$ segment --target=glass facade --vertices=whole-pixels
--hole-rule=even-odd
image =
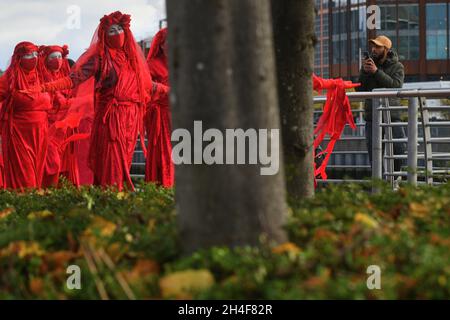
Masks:
[[[419,60],[420,56],[419,42],[419,9],[418,4],[398,4],[398,36],[399,40],[397,46],[400,60]]]
[[[433,3],[426,5],[426,41],[427,59],[432,60],[447,59],[448,55],[448,43],[447,26],[448,22],[447,3]]]
[[[315,31],[317,39],[317,44],[315,50],[315,66],[314,71],[316,75],[327,78],[329,77],[329,17],[327,13],[328,1],[315,0],[315,4],[317,9],[319,13],[316,17],[315,26]]]
[[[316,70],[329,70],[330,77],[341,77],[352,78],[357,77],[360,63],[361,52],[369,49],[368,39],[381,35],[386,35],[392,40],[394,49],[398,52],[400,60],[405,64],[406,79],[419,79],[423,81],[431,77],[447,78],[450,73],[450,55],[449,51],[450,41],[450,0],[431,0],[427,1],[411,0],[382,0],[378,1],[352,0],[316,0],[318,12],[316,33],[318,34],[319,44],[315,49],[321,52],[316,54]],[[374,4],[380,7],[379,30],[367,30],[367,6]],[[328,33],[323,29],[328,25]]]

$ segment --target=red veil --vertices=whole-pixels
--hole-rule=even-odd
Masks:
[[[142,50],[138,45],[130,29],[130,15],[122,14],[119,10],[109,15],[105,15],[101,20],[93,36],[90,46],[76,62],[71,71],[70,80],[75,86],[75,90],[74,99],[65,118],[58,121],[57,128],[61,129],[71,127],[76,127],[83,118],[88,118],[92,119],[94,111],[91,104],[85,101],[95,100],[95,93],[100,87],[101,81],[105,79],[109,71],[112,67],[111,62],[106,53],[108,49],[105,40],[109,26],[113,24],[119,24],[124,28],[125,36],[124,51],[130,61],[132,69],[137,75],[139,88],[140,103],[143,109],[146,103],[149,99],[149,93],[152,87],[152,82]],[[101,74],[90,74],[86,66],[90,64],[99,64]],[[46,88],[47,91],[58,90],[68,86],[67,82],[58,82],[55,87]]]
[[[171,156],[172,151],[171,138],[171,118],[168,95],[169,77],[167,57],[163,50],[167,37],[167,27],[159,31],[153,39],[147,60],[149,69],[153,80],[156,84],[158,93],[153,95],[147,109],[145,120],[148,142],[148,146],[145,173],[145,181],[157,183],[165,187],[173,187],[174,181],[174,167]]]
[[[95,32],[89,47],[72,68],[70,76],[59,81],[44,84],[44,91],[55,91],[71,87],[75,88],[74,97],[66,116],[55,123],[55,130],[64,130],[78,128],[80,133],[70,137],[63,143],[88,138],[90,134],[95,112],[101,98],[101,92],[105,89],[104,83],[110,81],[108,77],[113,67],[112,59],[127,59],[131,72],[136,75],[137,95],[139,110],[138,130],[144,151],[143,117],[145,106],[149,100],[152,87],[151,77],[143,54],[130,29],[130,16],[117,11],[109,15],[104,16]],[[117,24],[123,27],[125,36],[123,51],[117,52],[109,48],[106,43],[107,31],[112,24]],[[110,107],[117,103],[114,97],[106,107]],[[92,159],[90,155],[89,162],[92,168]],[[90,144],[94,143],[91,135]]]
[[[162,47],[163,44],[166,43],[167,38],[168,30],[167,28],[163,28],[157,33],[153,39],[151,47],[148,54],[147,61],[153,81],[164,84],[164,85],[168,85],[168,75],[167,58],[165,54],[163,54]]]
[[[70,71],[69,63],[67,58],[69,53],[68,46],[66,45],[61,46],[55,45],[49,46],[40,46],[39,49],[39,62],[38,60],[39,75],[42,82],[49,82],[57,80],[62,77],[68,76]],[[61,68],[56,72],[52,72],[47,68],[45,64],[48,57],[52,52],[60,52],[63,59]]]

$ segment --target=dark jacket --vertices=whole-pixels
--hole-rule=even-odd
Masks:
[[[397,53],[392,49],[382,66],[377,64],[378,71],[374,74],[370,74],[361,69],[359,79],[361,86],[356,88],[356,91],[371,91],[378,88],[402,88],[404,80],[404,66],[399,61]],[[372,117],[372,100],[368,98],[365,102],[365,117],[366,121],[371,121]],[[394,98],[389,100],[390,105],[399,105],[400,103],[399,99]]]

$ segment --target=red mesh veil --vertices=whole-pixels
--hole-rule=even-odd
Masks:
[[[65,76],[69,75],[70,69],[69,63],[67,59],[69,52],[67,45],[61,46],[54,45],[50,46],[39,46],[39,56],[38,65],[39,75],[42,82],[48,82],[53,81]],[[61,52],[63,60],[62,65],[58,72],[52,72],[47,68],[46,63],[49,55],[54,52]]]
[[[78,128],[79,134],[73,136],[64,142],[64,144],[68,142],[86,138],[90,136],[90,126],[85,124],[93,122],[96,94],[97,90],[110,71],[111,65],[106,54],[108,47],[105,40],[109,27],[114,24],[122,25],[125,35],[125,39],[123,49],[134,72],[136,73],[138,82],[140,99],[140,109],[142,114],[140,118],[139,130],[141,138],[141,142],[143,145],[143,116],[144,108],[149,99],[149,92],[151,92],[152,84],[151,76],[143,53],[136,41],[130,29],[130,23],[131,19],[129,15],[117,11],[103,17],[93,36],[90,46],[79,58],[71,70],[71,75],[81,75],[82,78],[85,73],[84,66],[89,63],[95,62],[97,70],[101,70],[98,74],[92,75],[78,83],[75,80],[75,88],[73,91],[73,98],[67,113],[63,118],[56,122],[53,131],[58,130],[63,130],[69,128]]]
[[[166,84],[168,75],[167,62],[167,58],[163,52],[162,47],[166,41],[167,37],[167,27],[159,31],[155,36],[152,42],[152,44],[148,54],[147,61],[148,65],[150,69],[150,72],[155,81],[160,82]]]
[[[20,59],[25,55],[29,54],[33,52],[38,52],[38,47],[32,43],[24,41],[17,44],[12,55],[10,64],[2,76],[2,80],[8,82],[10,92],[21,90],[26,90],[31,89],[40,83],[39,81],[37,69],[35,69],[29,73],[25,73],[20,66]],[[7,115],[11,112],[11,101],[10,97],[3,101],[1,111],[1,115],[0,120],[6,120]],[[29,81],[32,77],[35,81],[33,82]]]

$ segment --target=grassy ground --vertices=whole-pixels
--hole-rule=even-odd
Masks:
[[[262,242],[260,247],[234,248],[213,248],[185,257],[180,255],[173,192],[150,185],[142,185],[138,192],[132,193],[105,191],[94,188],[76,189],[67,185],[61,189],[19,194],[0,191],[0,299],[130,299],[193,298],[232,299],[308,299],[347,298],[364,299],[427,298],[450,299],[450,184],[437,188],[424,187],[417,189],[406,187],[395,193],[383,186],[380,194],[372,195],[354,184],[321,190],[314,199],[292,207],[286,228],[290,241],[275,248]],[[70,275],[66,272],[69,264],[81,267],[81,290],[69,290],[65,283]],[[367,289],[367,269],[372,264],[381,268],[381,290]]]

